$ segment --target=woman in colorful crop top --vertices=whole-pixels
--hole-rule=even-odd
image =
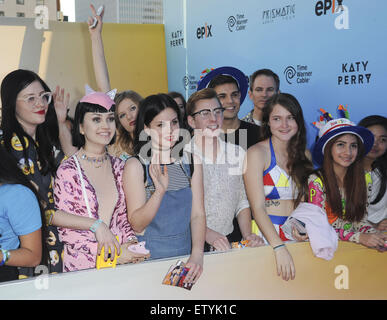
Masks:
[[[336,231],[341,241],[350,241],[383,251],[387,235],[375,230],[367,220],[367,190],[363,164],[363,157],[372,149],[374,138],[372,132],[365,128],[357,126],[345,117],[339,119],[331,120],[321,126],[318,140],[313,151],[313,160],[322,167],[308,177],[308,201],[322,208],[327,214],[328,221]]]
[[[277,266],[277,272],[284,280],[295,279],[295,270],[293,260],[283,243],[286,239],[280,227],[294,209],[294,201],[298,196],[297,190],[307,171],[312,169],[312,162],[307,158],[306,141],[306,132],[302,110],[300,105],[294,96],[284,93],[274,95],[268,100],[263,110],[262,132],[263,140],[248,149],[246,159],[246,169],[244,175],[244,180],[248,199],[250,203],[254,218],[266,241],[274,248]]]

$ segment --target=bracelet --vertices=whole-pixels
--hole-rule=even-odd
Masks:
[[[98,221],[97,219],[89,229],[91,231],[94,233],[96,232],[99,226],[103,221],[100,219],[98,219]]]
[[[274,247],[273,248],[274,251],[280,248],[285,246],[285,244],[282,244],[278,245]]]
[[[46,226],[50,226],[52,225],[52,221],[53,217],[56,212],[55,210],[47,210],[46,212],[45,210]]]
[[[0,249],[1,253],[2,251],[3,258],[2,256],[2,261],[0,262],[0,266],[2,266],[8,261],[10,256],[10,252],[9,251],[4,249]]]

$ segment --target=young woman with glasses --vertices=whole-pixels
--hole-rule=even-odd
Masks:
[[[57,228],[52,225],[55,210],[52,187],[57,167],[65,154],[70,155],[77,150],[71,144],[71,134],[65,122],[69,97],[64,95],[64,90],[57,87],[53,94],[45,82],[34,72],[27,70],[17,70],[8,74],[2,81],[1,88],[2,115],[1,124],[2,135],[1,140],[7,152],[11,154],[12,158],[36,189],[41,199],[41,202],[46,219],[42,223],[47,225],[45,237],[47,242],[49,253],[49,266],[51,272],[62,272],[62,253],[63,247],[58,235]],[[21,277],[33,276],[35,271],[31,268],[23,268],[19,270]]]

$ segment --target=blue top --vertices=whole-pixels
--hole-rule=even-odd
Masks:
[[[0,248],[10,250],[18,249],[20,244],[18,236],[26,235],[39,229],[42,225],[39,205],[36,197],[32,191],[23,185],[17,184],[5,184],[0,186]]]

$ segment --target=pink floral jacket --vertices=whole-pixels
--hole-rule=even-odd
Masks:
[[[60,240],[64,243],[63,272],[74,271],[84,269],[95,268],[96,264],[97,248],[98,243],[93,232],[88,230],[78,230],[58,227]],[[71,157],[61,163],[57,171],[57,175],[54,185],[54,196],[56,208],[75,215],[89,217],[88,213],[75,160]],[[111,161],[114,176],[118,193],[118,199],[111,220],[109,227],[113,234],[118,236],[120,244],[122,244],[136,238],[133,230],[127,219],[127,214],[125,198],[122,183],[122,175],[125,162],[117,158],[109,156]],[[81,169],[92,217],[98,219],[98,204],[95,191],[82,168]]]

